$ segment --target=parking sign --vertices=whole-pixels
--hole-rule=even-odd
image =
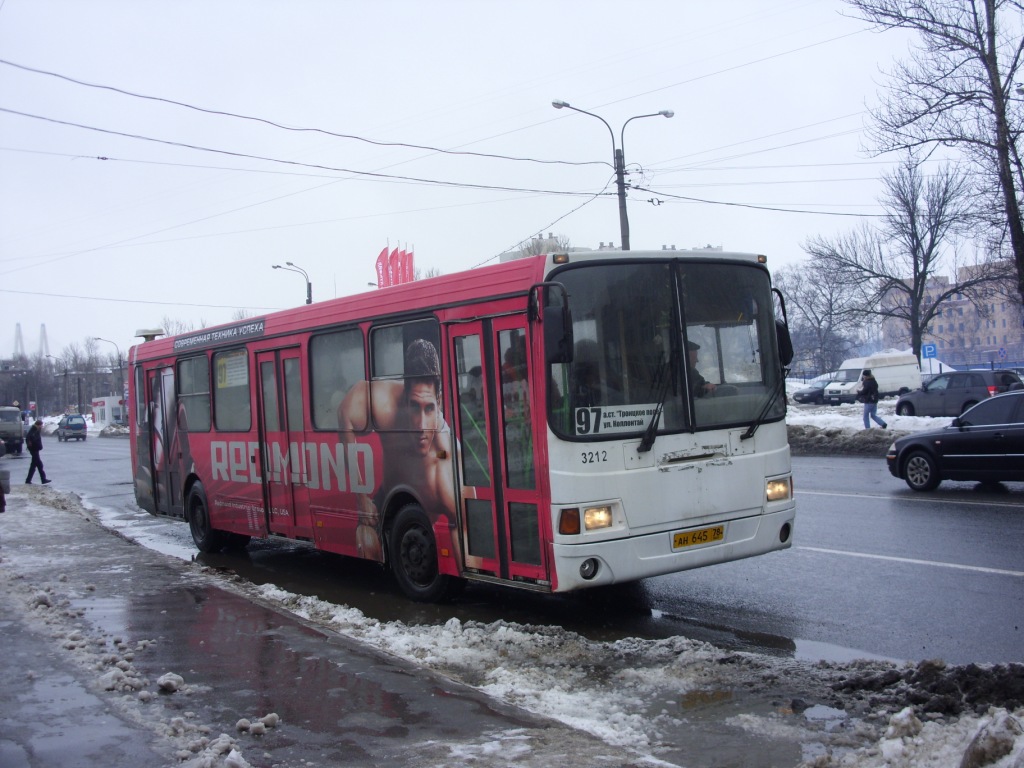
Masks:
[[[922,357],[925,358],[933,358],[937,356],[937,345],[930,343],[926,344],[923,344],[921,349]]]

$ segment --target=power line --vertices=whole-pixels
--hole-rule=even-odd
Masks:
[[[800,209],[791,209],[745,203],[718,201],[701,198],[670,194],[638,186],[631,186],[632,189],[678,200],[708,204],[789,213],[866,218],[880,218],[883,214],[864,214],[827,211],[815,211]]]
[[[586,193],[511,187],[447,181],[417,177],[403,176],[293,161],[207,147],[96,127],[1,107],[0,112],[6,113],[66,126],[192,150],[300,167],[304,167],[379,179],[395,180],[436,186],[497,191],[534,193],[575,196],[591,193]],[[99,160],[112,160],[108,157],[101,156],[93,158]]]
[[[0,64],[34,73],[64,80],[81,86],[109,91],[135,98],[169,104],[207,114],[227,117],[259,123],[283,130],[302,133],[312,133],[352,140],[383,147],[399,147],[457,156],[465,156],[533,163],[577,166],[594,165],[608,165],[608,162],[592,161],[579,162],[556,160],[546,160],[489,153],[450,150],[434,147],[403,142],[387,142],[354,135],[341,133],[319,128],[288,126],[266,118],[201,107],[184,102],[130,91],[113,86],[88,82],[55,72],[39,69],[0,58]]]
[[[51,293],[0,288],[0,293],[6,293],[57,298],[65,298],[92,301],[169,306],[182,306],[204,308],[233,309],[241,309],[267,311],[276,311],[284,307],[261,307],[206,304],[183,302],[172,302],[131,299],[120,297],[97,297],[67,294]]]
[[[536,235],[543,232],[594,201],[604,194],[614,179],[616,177],[612,176],[601,190],[593,195],[590,199],[582,203],[533,233],[502,253],[516,250]],[[501,252],[475,265],[471,268],[482,266],[500,257]]]

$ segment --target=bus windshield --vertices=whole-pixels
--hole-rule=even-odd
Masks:
[[[550,374],[549,421],[556,434],[568,438],[593,440],[643,434],[654,416],[660,412],[659,434],[750,424],[761,415],[766,421],[784,417],[784,400],[777,396],[781,376],[768,272],[753,264],[679,261],[667,262],[625,262],[568,267],[550,277],[566,286],[573,320],[574,348],[573,362],[552,364]],[[775,400],[762,416],[769,400]]]

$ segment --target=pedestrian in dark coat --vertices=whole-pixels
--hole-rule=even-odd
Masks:
[[[858,395],[858,400],[863,403],[863,421],[865,430],[870,428],[870,419],[886,430],[887,424],[877,414],[877,405],[879,398],[879,387],[877,381],[873,376],[870,370],[865,369],[862,374],[862,385]]]
[[[43,423],[42,420],[37,419],[26,435],[25,441],[31,456],[31,461],[27,478],[25,483],[30,485],[37,468],[41,479],[41,483],[45,485],[51,482],[46,476],[40,454],[43,448],[41,427]]]

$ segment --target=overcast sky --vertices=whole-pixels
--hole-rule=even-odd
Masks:
[[[557,98],[607,119],[618,143],[626,119],[670,108],[675,118],[650,117],[628,123],[624,146],[630,184],[629,213],[633,250],[712,245],[767,254],[772,269],[806,258],[800,246],[812,236],[846,231],[878,212],[879,176],[899,159],[871,157],[865,140],[866,108],[878,102],[883,69],[907,52],[905,34],[873,32],[839,0],[538,1],[436,0],[151,1],[0,0],[0,358],[13,354],[18,323],[26,353],[38,353],[44,324],[50,355],[96,335],[111,340],[126,354],[137,329],[160,326],[165,317],[200,327],[299,304],[306,300],[304,278],[271,267],[290,260],[310,274],[314,301],[370,290],[376,255],[386,246],[415,250],[417,268],[451,273],[483,265],[539,233],[562,235],[575,247],[620,242],[610,132],[598,119],[550,105]]]

